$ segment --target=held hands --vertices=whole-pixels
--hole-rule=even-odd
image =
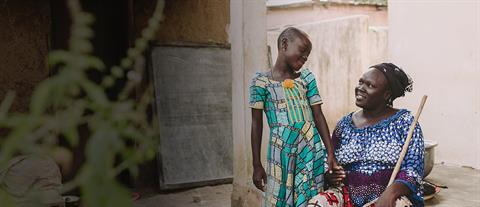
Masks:
[[[339,166],[333,154],[329,154],[327,157],[328,171],[329,174],[333,173],[333,169],[337,167],[338,166]]]
[[[260,165],[258,166],[254,166],[253,172],[253,176],[252,179],[254,184],[259,190],[264,191],[265,191],[265,186],[267,181],[267,177],[264,167]]]
[[[332,182],[329,182],[331,185],[336,187],[340,185],[343,181],[343,178],[345,178],[345,173],[342,167],[339,165],[338,164],[333,153],[329,153],[327,157],[327,166],[328,164],[327,178],[329,175],[333,178]]]
[[[338,165],[335,165],[331,168],[332,170],[330,174],[330,169],[325,175],[325,177],[329,185],[336,187],[340,186],[341,182],[342,183],[346,176],[346,174],[344,170],[341,166]],[[336,162],[334,163],[336,164]]]

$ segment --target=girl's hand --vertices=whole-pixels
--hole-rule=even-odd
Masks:
[[[330,154],[327,157],[328,173],[333,173],[333,169],[338,166],[339,166],[333,154],[334,153]]]
[[[265,186],[267,181],[267,176],[265,171],[263,167],[264,166],[258,165],[260,166],[254,166],[253,176],[252,179],[254,184],[259,190],[263,191],[265,190]]]

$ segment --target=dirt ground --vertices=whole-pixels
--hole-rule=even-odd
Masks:
[[[172,193],[164,194],[158,194],[148,198],[141,199],[135,202],[135,207],[202,207],[230,207],[230,198],[232,191],[232,185],[227,183],[226,185],[222,185],[202,187],[189,190]]]
[[[449,189],[440,189],[439,193],[425,203],[427,207],[480,207],[480,170],[464,167],[457,167],[442,165],[435,165],[431,173],[426,179],[438,185],[445,185]],[[155,194],[136,201],[135,207],[231,207],[230,200],[232,189],[232,185],[220,185],[216,186],[210,186],[192,189],[173,193],[163,194]]]

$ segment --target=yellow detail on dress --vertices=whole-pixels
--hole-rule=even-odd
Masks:
[[[293,82],[292,84],[288,83],[284,83],[288,80],[292,80],[290,79],[286,79],[282,84],[284,91],[286,103],[283,103],[282,102],[282,106],[284,106],[283,104],[286,104],[287,111],[289,118],[292,123],[296,122],[309,121],[310,117],[307,113],[309,110],[306,104],[302,102],[305,98],[300,94],[300,90],[298,86]]]

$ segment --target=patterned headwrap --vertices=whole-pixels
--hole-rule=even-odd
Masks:
[[[392,94],[392,95],[388,101],[388,105],[392,105],[394,100],[399,97],[403,97],[405,94],[405,92],[411,92],[413,89],[413,82],[409,75],[405,73],[402,69],[395,65],[391,63],[383,63],[372,66],[370,68],[374,68],[382,72],[385,76],[388,82],[389,89],[391,90]]]

